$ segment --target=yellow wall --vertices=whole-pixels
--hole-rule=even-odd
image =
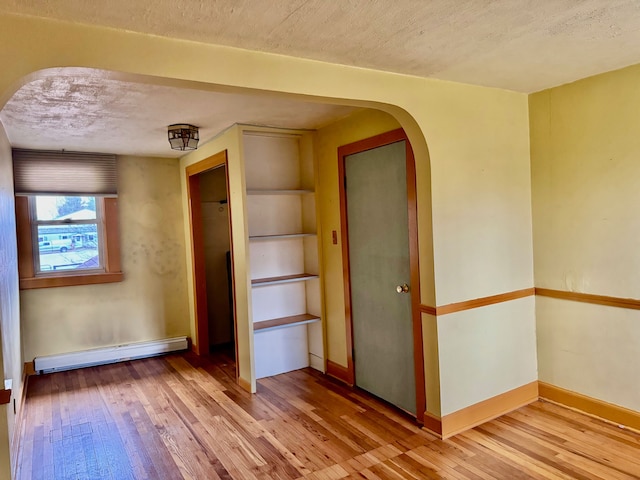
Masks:
[[[537,287],[626,298],[640,298],[640,254],[638,248],[640,220],[637,210],[640,200],[638,181],[640,177],[640,137],[637,131],[640,124],[640,66],[633,66],[534,94],[530,98],[534,236],[535,280]],[[537,303],[539,373],[542,381],[635,410],[640,410],[640,371],[637,367],[638,343],[640,336],[640,312],[539,297]]]
[[[147,82],[186,83],[195,88],[218,89],[240,88],[300,96],[308,100],[375,108],[392,114],[407,132],[415,152],[419,211],[419,239],[422,303],[431,306],[489,295],[531,286],[526,280],[531,279],[530,212],[525,179],[528,174],[528,127],[526,95],[511,92],[250,51],[28,17],[0,15],[0,106],[29,74],[51,67],[78,66],[124,72],[124,78]],[[489,385],[449,406],[441,405],[445,412],[499,393],[514,381],[527,383],[530,364],[536,353],[526,350],[516,359],[505,353],[501,358],[507,363],[506,371],[487,379]],[[500,331],[505,315],[517,322],[531,322],[532,306],[525,304],[519,312],[494,311],[487,335],[500,338],[501,345],[507,343],[513,330]],[[466,379],[469,364],[459,362],[440,367],[440,377]],[[457,337],[442,336],[437,344],[440,352],[459,346]],[[471,346],[478,332],[471,330],[466,340]],[[473,359],[483,363],[488,354],[482,352]],[[340,339],[331,338],[332,349],[337,349]],[[530,343],[530,329],[522,328]],[[468,313],[483,320],[486,314]],[[109,297],[108,287],[102,290]]]
[[[16,401],[17,408],[21,408],[23,359],[21,348],[20,317],[18,297],[18,284],[16,238],[11,155],[11,149],[2,124],[0,122],[0,389],[4,389],[4,379],[13,379],[12,400]],[[10,447],[15,425],[13,404],[0,406],[0,480],[10,479],[10,456],[17,454]]]
[[[532,226],[527,97],[496,91],[471,92],[459,87],[454,101],[443,99],[449,106],[438,109],[438,136],[427,135],[432,171],[433,227],[436,300],[439,306],[533,287]],[[537,380],[535,313],[533,298],[527,298],[437,317],[437,325],[425,324],[425,331],[437,330],[439,367],[441,414],[445,415]],[[431,141],[454,133],[459,134],[459,141],[441,143]]]
[[[25,358],[31,361],[35,357],[119,344],[165,338],[190,334],[184,253],[185,248],[180,193],[179,161],[175,159],[130,157],[118,157],[118,201],[122,267],[126,279],[120,283],[27,290],[21,292],[21,300]]]
[[[336,231],[341,239],[338,164],[337,147],[344,145],[382,133],[399,128],[399,123],[390,115],[379,111],[365,110],[318,130],[315,145],[318,168],[318,195],[319,217],[322,233],[321,243],[325,293],[325,320],[327,331],[327,359],[346,367],[347,361],[342,250],[341,244],[332,245],[332,230]]]

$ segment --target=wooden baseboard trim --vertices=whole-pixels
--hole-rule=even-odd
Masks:
[[[32,362],[25,362],[23,368],[25,378],[34,375],[38,374],[37,373],[34,366],[34,361],[30,361]]]
[[[540,398],[592,415],[613,423],[629,427],[635,430],[640,430],[640,412],[629,409],[609,403],[575,392],[540,381],[538,384]]]
[[[330,360],[327,360],[326,367],[326,374],[351,386],[355,385],[354,384],[354,380],[348,368],[338,364]]]
[[[535,288],[536,295],[572,301],[629,309],[640,310],[640,300],[634,299],[599,295],[575,292],[572,292],[557,290],[542,288]]]
[[[445,439],[503,415],[538,400],[538,380],[501,394],[442,417],[441,421],[442,425],[442,438]]]
[[[441,438],[442,438],[442,425],[441,418],[430,413],[426,411],[424,413],[424,421],[423,428]]]
[[[237,380],[238,385],[243,389],[252,394],[251,383],[240,377],[238,377]]]

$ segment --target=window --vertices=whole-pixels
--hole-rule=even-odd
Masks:
[[[33,241],[35,275],[60,272],[64,270],[104,272],[104,256],[98,227],[101,223],[101,209],[96,207],[101,205],[101,199],[96,197],[72,196],[29,196],[31,222],[34,232],[33,239],[37,238],[37,242]]]
[[[13,150],[16,199],[16,217],[18,240],[20,284],[22,289],[103,283],[121,281],[123,277],[120,266],[119,238],[117,216],[117,200],[115,188],[115,157],[110,155]]]

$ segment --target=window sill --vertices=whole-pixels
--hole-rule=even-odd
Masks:
[[[124,278],[124,275],[121,271],[114,273],[105,273],[83,274],[74,275],[54,276],[23,278],[20,279],[20,289],[24,290],[29,289],[86,285],[121,282]]]

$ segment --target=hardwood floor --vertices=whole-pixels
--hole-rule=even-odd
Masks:
[[[346,387],[310,369],[259,380],[258,395],[250,395],[235,385],[233,361],[219,354],[203,360],[188,353],[41,376],[30,377],[22,436],[18,479],[299,479],[432,479],[441,478],[464,479],[625,479],[640,478],[640,435],[548,403],[536,403],[444,442],[415,426],[410,420],[363,392]]]

